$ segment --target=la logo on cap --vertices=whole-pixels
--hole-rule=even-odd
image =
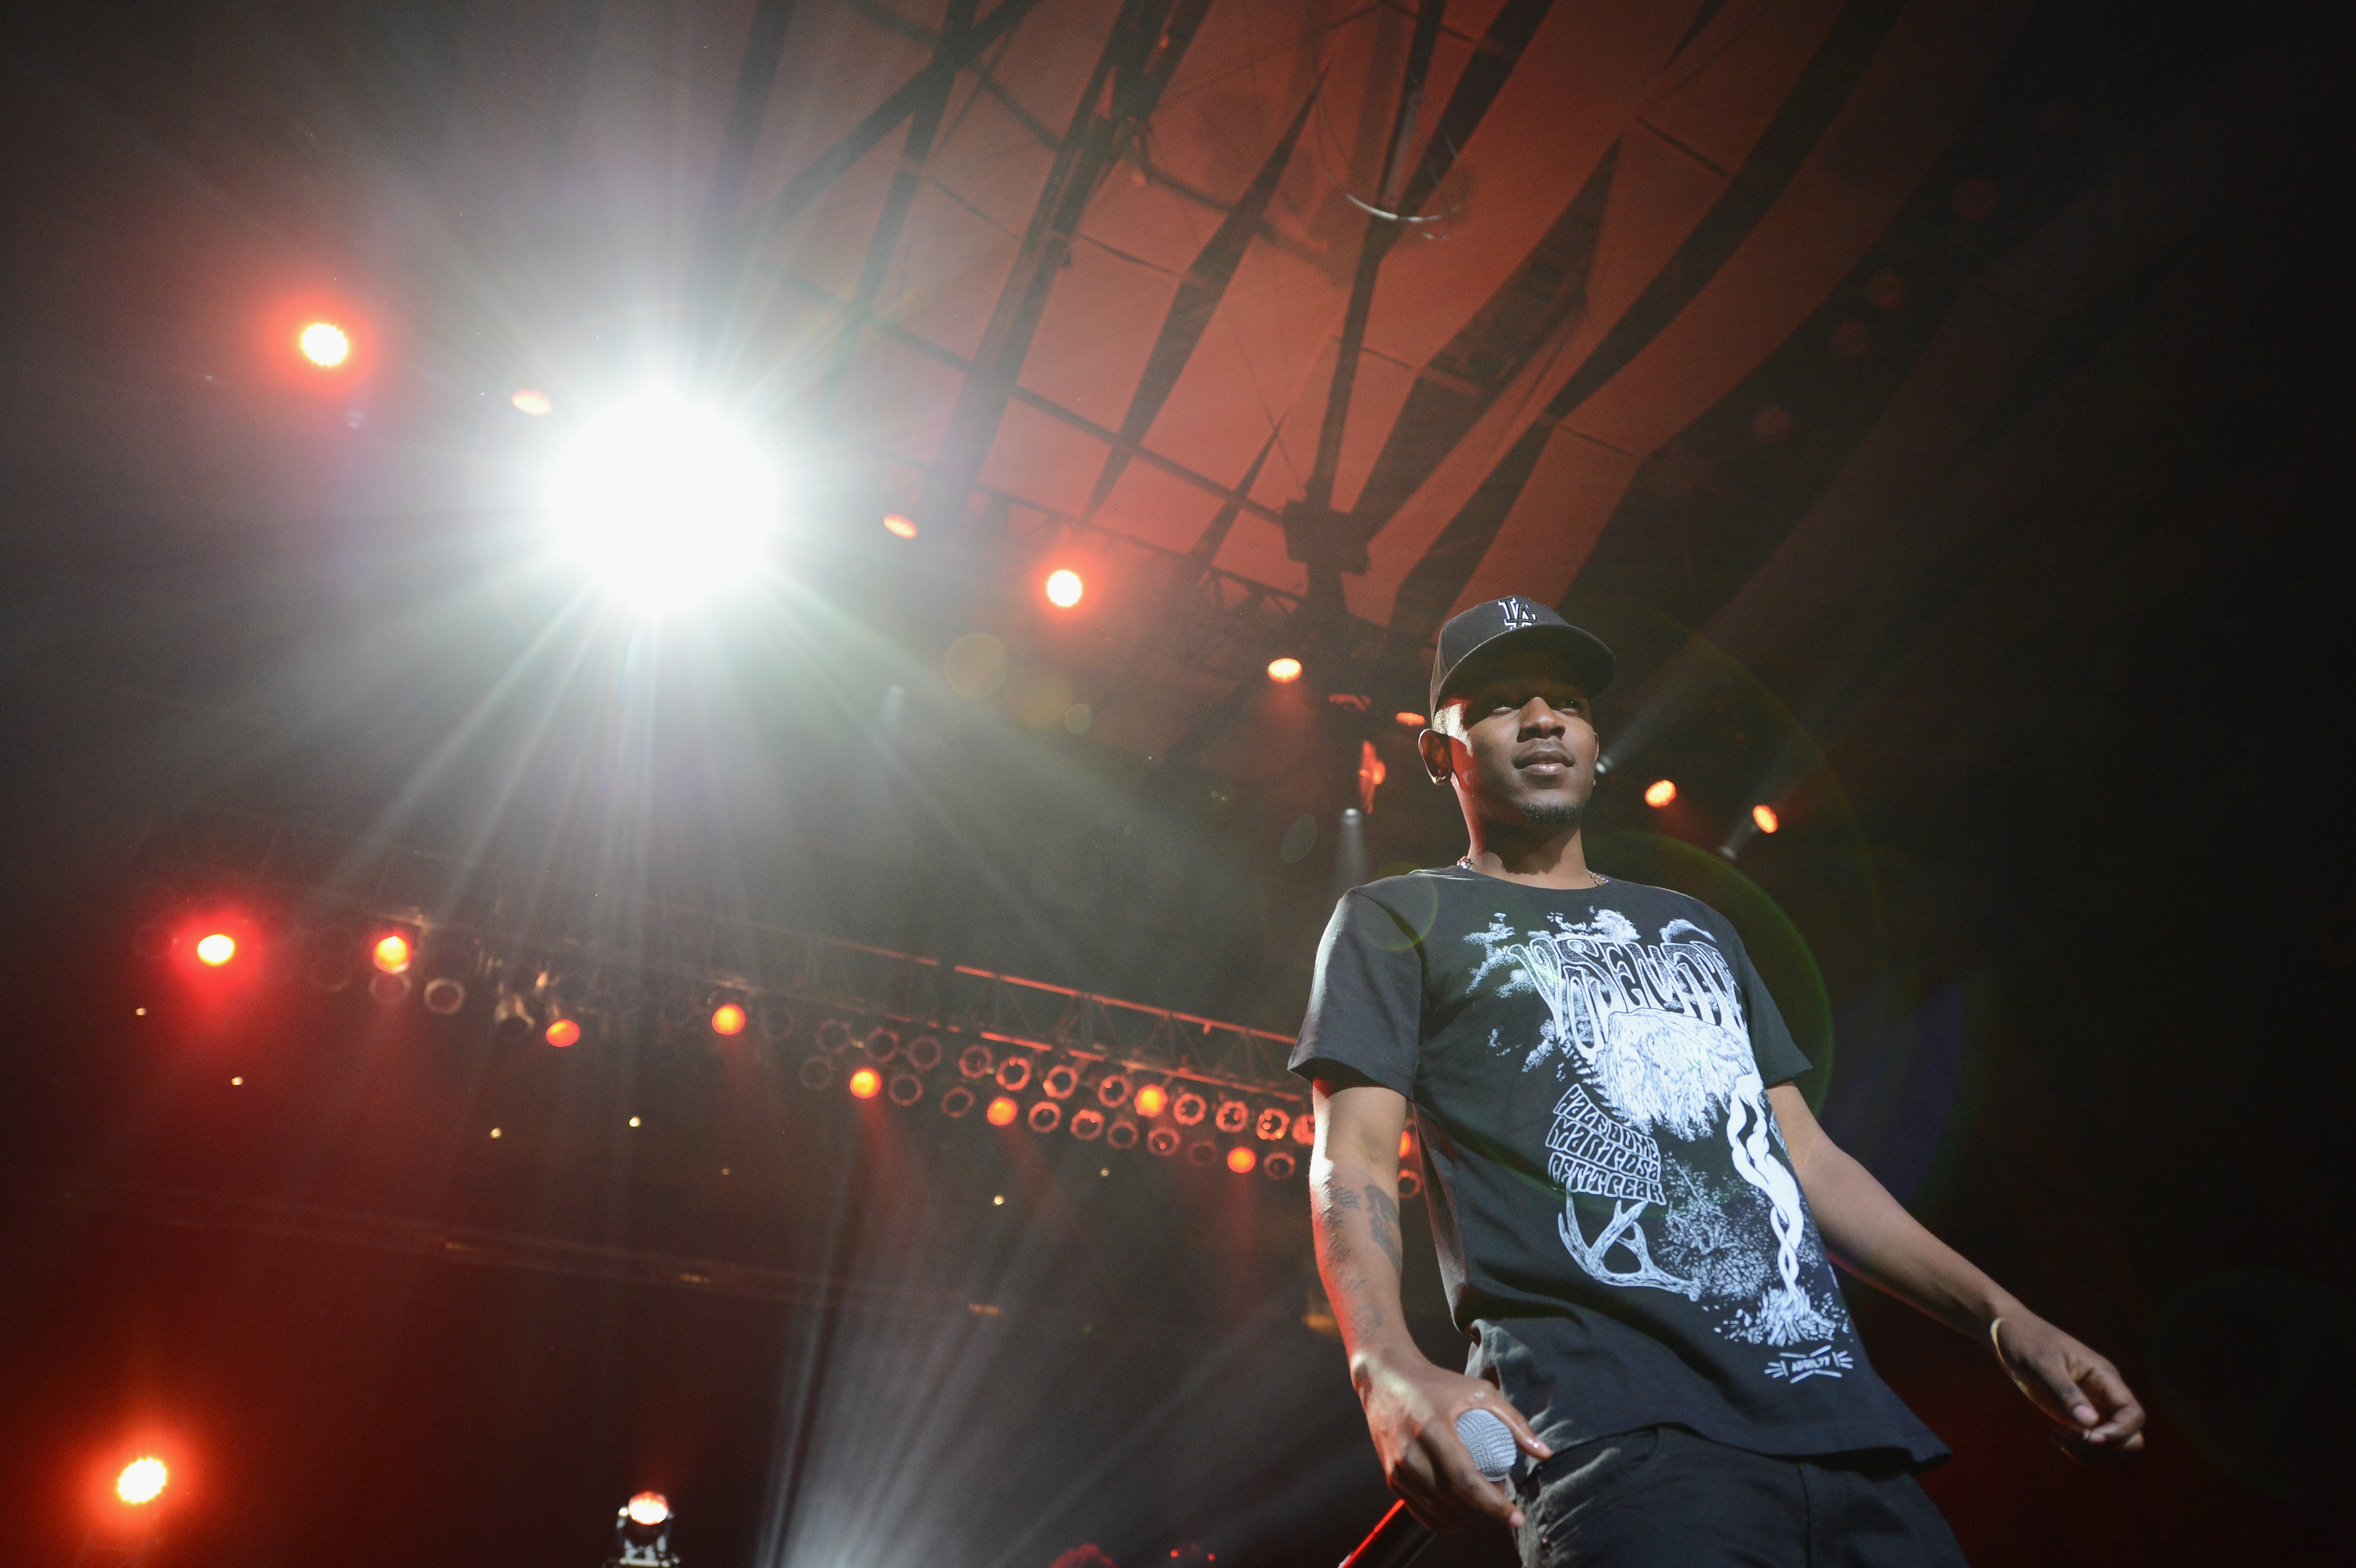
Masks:
[[[1515,595],[1497,602],[1506,626],[1511,629],[1537,624],[1538,619],[1535,607],[1524,599]]]

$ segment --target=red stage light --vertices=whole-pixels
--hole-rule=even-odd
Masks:
[[[886,531],[902,539],[912,539],[918,537],[919,530],[917,525],[906,516],[896,514],[887,514],[883,520],[883,525]]]
[[[161,1495],[168,1481],[168,1468],[161,1459],[150,1455],[134,1459],[121,1473],[115,1484],[116,1496],[124,1503],[135,1506],[147,1504]]]
[[[581,1026],[574,1020],[568,1019],[559,1019],[550,1024],[544,1032],[544,1038],[551,1046],[561,1048],[569,1047],[578,1042],[582,1037]]]
[[[334,368],[344,364],[351,354],[351,340],[343,329],[330,323],[315,321],[305,325],[298,336],[298,346],[303,356],[312,363],[323,368]]]
[[[1413,1152],[1414,1147],[1413,1133],[1409,1130],[1403,1130],[1398,1143],[1398,1154],[1401,1158],[1408,1157]]]
[[[670,1513],[667,1499],[663,1494],[649,1490],[634,1495],[627,1503],[626,1512],[631,1522],[645,1527],[659,1526],[669,1519]]]
[[[1243,1147],[1237,1147],[1230,1150],[1226,1157],[1226,1163],[1230,1170],[1237,1174],[1249,1173],[1258,1164],[1258,1157],[1252,1149]]]
[[[1772,834],[1777,831],[1780,826],[1780,817],[1771,805],[1761,804],[1752,808],[1751,816],[1756,827],[1762,833]]]
[[[1427,717],[1422,713],[1407,710],[1400,710],[1394,715],[1396,722],[1404,727],[1421,728],[1427,723]]]
[[[724,1036],[734,1036],[746,1027],[747,1016],[744,1008],[735,1003],[725,1003],[717,1008],[711,1016],[711,1027],[715,1033]]]
[[[196,955],[201,963],[209,966],[218,967],[230,962],[236,953],[237,942],[226,933],[215,932],[201,937],[195,945]]]
[[[1160,1085],[1148,1084],[1136,1091],[1133,1103],[1139,1114],[1147,1117],[1158,1116],[1168,1107],[1169,1093]]]
[[[863,1100],[874,1097],[882,1088],[882,1076],[877,1071],[870,1067],[862,1067],[852,1072],[848,1081],[848,1087],[853,1095]]]
[[[1267,667],[1267,674],[1271,680],[1280,684],[1289,684],[1300,678],[1303,667],[1298,658],[1287,656],[1273,659]]]
[[[411,944],[405,936],[397,932],[382,936],[373,946],[373,960],[376,967],[387,975],[402,974],[409,967],[412,958]]]
[[[1657,808],[1665,807],[1676,798],[1677,787],[1673,780],[1663,778],[1647,786],[1644,794],[1644,799],[1648,805]]]
[[[986,1118],[991,1125],[1005,1126],[1010,1125],[1016,1119],[1019,1110],[1016,1101],[1008,1096],[1001,1095],[992,1099],[986,1109]]]
[[[1044,592],[1050,602],[1059,607],[1067,609],[1076,605],[1084,594],[1084,584],[1078,573],[1068,569],[1060,569],[1050,573],[1044,582]]]

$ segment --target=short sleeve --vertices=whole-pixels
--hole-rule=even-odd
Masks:
[[[1811,1071],[1813,1065],[1795,1044],[1770,991],[1738,939],[1730,934],[1754,1055],[1767,1087],[1791,1081]]]
[[[1315,1078],[1319,1063],[1333,1063],[1412,1098],[1420,1050],[1422,965],[1415,934],[1377,901],[1354,890],[1340,900],[1321,942],[1308,1009],[1289,1066],[1303,1077]]]

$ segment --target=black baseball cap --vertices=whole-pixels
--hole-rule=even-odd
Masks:
[[[1440,631],[1431,674],[1430,712],[1436,717],[1450,681],[1473,656],[1505,645],[1539,646],[1556,653],[1591,699],[1609,684],[1616,673],[1616,661],[1609,647],[1592,635],[1568,623],[1550,607],[1519,595],[1479,603],[1450,619]]]

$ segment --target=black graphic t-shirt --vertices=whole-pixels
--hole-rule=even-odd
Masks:
[[[1948,1452],[1877,1376],[1853,1328],[1765,1093],[1809,1069],[1728,921],[1696,899],[1617,880],[1592,890],[1549,891],[1454,869],[1385,879],[1345,894],[1327,928],[1292,1069],[1312,1078],[1329,1062],[1403,1093],[1415,1108],[1428,1200],[1453,1319],[1474,1341],[1468,1371],[1492,1376],[1554,1447],[1661,1424],[1756,1452],[1796,1456],[1894,1448],[1926,1465]]]

